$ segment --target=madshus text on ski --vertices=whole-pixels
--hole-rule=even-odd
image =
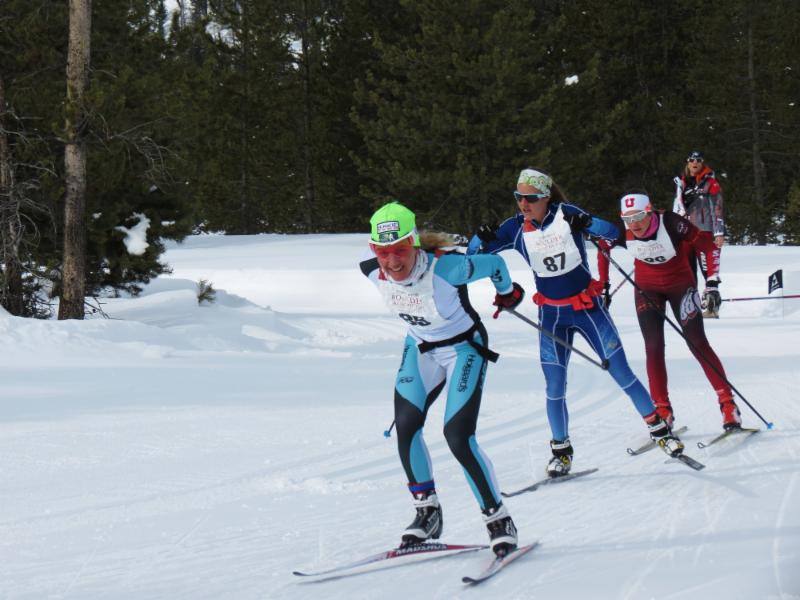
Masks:
[[[723,222],[721,189],[699,151],[691,151],[678,184],[674,213],[654,209],[647,193],[626,193],[619,199],[620,223],[605,221],[570,202],[549,173],[531,166],[520,171],[513,195],[517,213],[498,225],[481,225],[462,254],[451,235],[417,229],[415,212],[395,201],[378,208],[370,220],[369,248],[360,264],[361,272],[373,283],[391,313],[408,325],[394,388],[394,420],[386,435],[395,427],[398,452],[416,515],[401,535],[398,547],[325,570],[294,573],[305,578],[332,578],[389,566],[490,549],[494,556],[481,573],[461,579],[471,586],[485,581],[539,545],[537,540],[520,546],[517,528],[503,499],[594,474],[598,468],[572,471],[575,448],[569,435],[566,395],[569,360],[573,353],[606,372],[639,414],[647,431],[648,441],[627,451],[636,457],[658,447],[672,460],[699,471],[706,466],[686,454],[680,436],[688,427],[673,428],[675,413],[668,394],[664,348],[664,322],[677,331],[703,369],[721,411],[723,433],[697,446],[703,449],[740,433],[750,437],[759,429],[744,428],[735,394],[771,429],[769,424],[730,382],[704,331],[703,318],[718,318],[721,301],[719,291]],[[500,357],[490,346],[487,331],[469,298],[468,284],[487,278],[495,286],[494,319],[507,312],[539,331],[539,356],[544,379],[551,454],[543,476],[515,491],[501,492],[492,466],[475,435],[487,368]],[[489,545],[438,543],[444,531],[444,517],[423,432],[428,410],[442,391],[446,390],[444,435],[451,452],[460,463],[487,530]],[[645,342],[649,389],[644,386],[631,369],[611,314],[610,265],[614,265],[633,287],[638,320]],[[532,299],[538,310],[538,323],[517,312],[525,297],[523,286],[512,280],[500,251],[516,250],[531,268],[536,291]],[[625,248],[635,259],[632,276],[622,270],[610,254],[614,248]],[[587,259],[586,239],[597,247],[598,279],[594,279]],[[587,341],[598,360],[573,347],[576,332]],[[698,267],[706,286],[701,299],[698,287]],[[707,219],[703,228],[695,224],[694,218]],[[669,304],[677,324],[666,313]]]

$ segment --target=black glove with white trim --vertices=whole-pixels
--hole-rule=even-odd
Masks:
[[[493,241],[498,238],[495,233],[498,227],[496,224],[481,224],[477,230],[476,235],[482,242],[487,243]]]

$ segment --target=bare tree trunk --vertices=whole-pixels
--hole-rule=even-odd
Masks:
[[[766,244],[768,223],[764,221],[768,216],[768,212],[765,208],[765,191],[763,185],[763,174],[764,166],[760,154],[760,146],[759,123],[756,100],[756,86],[754,60],[754,53],[752,15],[752,6],[748,4],[748,11],[750,15],[747,21],[748,74],[748,85],[749,105],[752,135],[752,162],[755,200],[759,208],[759,217],[757,223],[757,240],[760,245]]]
[[[194,0],[192,4],[192,26],[194,30],[191,46],[190,55],[195,64],[202,65],[205,60],[205,52],[200,25],[208,16],[208,0]]]
[[[241,122],[240,139],[242,154],[240,177],[241,177],[240,194],[240,231],[244,234],[253,233],[258,230],[252,219],[253,210],[250,186],[251,182],[250,165],[250,137],[249,133],[251,121],[251,89],[250,54],[251,50],[250,35],[250,6],[244,3],[241,7],[242,21],[242,60],[241,67],[244,83],[241,101]]]
[[[314,207],[316,203],[311,134],[313,111],[311,100],[311,72],[309,44],[309,20],[307,0],[303,0],[302,5],[303,13],[301,17],[301,42],[303,65],[303,126],[302,134],[304,170],[306,221],[306,227],[309,232],[313,230],[315,220],[314,218],[315,212]]]
[[[208,16],[208,0],[194,0],[193,2],[192,17],[193,23],[197,23]]]
[[[86,178],[86,152],[85,135],[86,119],[84,103],[84,94],[88,84],[90,57],[91,20],[91,0],[69,0],[69,38],[67,68],[67,93],[65,130],[67,139],[65,146],[65,176],[66,180],[62,288],[58,319],[84,319],[86,258],[86,240],[85,199],[87,183]]]
[[[22,270],[19,257],[19,249],[21,241],[21,225],[19,219],[19,206],[14,197],[14,190],[13,171],[6,130],[6,109],[4,80],[0,73],[0,239],[2,239],[2,260],[3,264],[2,283],[0,290],[0,299],[4,308],[13,315],[22,316],[24,309],[22,275]]]

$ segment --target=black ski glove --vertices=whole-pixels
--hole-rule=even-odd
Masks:
[[[513,282],[513,289],[509,292],[505,294],[496,294],[493,304],[497,309],[492,317],[497,319],[502,309],[514,309],[523,301],[525,292],[519,283]]]
[[[590,214],[580,212],[582,213],[574,213],[572,214],[564,213],[564,219],[570,226],[572,234],[581,232],[592,224],[592,218]]]
[[[498,227],[496,224],[483,224],[478,227],[476,234],[477,236],[482,242],[487,243],[497,239],[496,233],[495,233]]]
[[[718,290],[719,281],[714,280],[710,280],[706,282],[706,288],[703,295],[702,304],[702,308],[707,311],[714,314],[718,313],[721,303],[721,296]]]
[[[612,299],[610,291],[610,282],[605,282],[603,289],[603,302],[606,309],[609,309]]]
[[[692,182],[691,183],[687,183],[687,187],[683,190],[682,195],[682,199],[684,206],[687,210],[701,194],[701,189],[696,186],[696,183]]]

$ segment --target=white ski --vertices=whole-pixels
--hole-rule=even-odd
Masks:
[[[656,443],[652,439],[635,449],[627,448],[628,455],[635,456],[641,454],[650,450],[656,447]],[[688,427],[687,426],[683,426],[673,431],[673,435],[679,435],[687,431]]]
[[[511,552],[502,557],[496,557],[487,566],[482,573],[474,577],[465,576],[461,579],[463,583],[471,585],[476,585],[485,581],[492,577],[512,562],[523,556],[538,546],[538,541],[526,546],[519,547]]]
[[[398,547],[351,562],[318,571],[292,571],[295,576],[306,578],[314,578],[315,581],[349,576],[364,572],[449,556],[466,552],[488,549],[488,545],[462,545],[433,542],[426,542],[412,545]]]
[[[725,439],[733,435],[740,434],[744,434],[748,437],[757,433],[762,430],[755,428],[744,428],[738,427],[724,432],[707,442],[698,442],[697,444],[698,448],[704,449]]]

